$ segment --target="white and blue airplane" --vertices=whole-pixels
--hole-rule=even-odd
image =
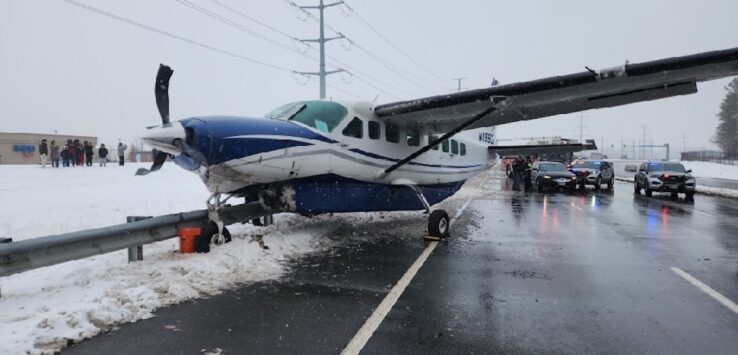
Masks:
[[[738,75],[738,48],[639,63],[632,63],[597,71],[591,69],[578,73],[381,105],[365,102],[303,101],[290,103],[275,109],[264,117],[237,117],[215,116],[185,118],[173,123],[169,119],[168,85],[173,70],[161,64],[156,80],[155,93],[163,125],[150,130],[143,140],[159,151],[150,170],[140,169],[137,174],[142,175],[159,169],[170,155],[180,167],[198,174],[212,194],[207,203],[211,218],[213,240],[221,239],[225,230],[217,212],[225,200],[221,196],[244,197],[246,202],[259,201],[271,210],[309,215],[324,213],[416,210],[430,212],[428,234],[440,238],[449,237],[449,215],[440,208],[431,212],[431,207],[453,195],[467,180],[491,167],[506,148],[495,145],[494,127],[502,124],[562,114],[697,93],[697,82]]]

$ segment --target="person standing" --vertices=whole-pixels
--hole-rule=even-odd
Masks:
[[[82,146],[78,139],[73,141],[74,151],[75,163],[78,167],[83,165],[84,157],[84,151]]]
[[[47,163],[49,150],[48,152],[48,146],[46,140],[47,139],[42,139],[42,140],[38,148],[39,148],[39,154],[41,162],[42,168],[44,168]]]
[[[76,164],[76,154],[73,142],[70,138],[67,141],[67,146],[70,164],[67,166],[75,166]]]
[[[119,142],[117,149],[117,151],[119,159],[119,166],[123,166],[124,164],[124,160],[125,150],[127,149],[127,145],[126,145],[121,142]]]
[[[89,142],[85,141],[84,146],[85,156],[85,160],[86,166],[92,166],[93,164],[94,147],[91,142]]]
[[[60,155],[62,160],[63,167],[69,167],[70,165],[70,152],[68,146],[69,145],[65,145],[61,151]]]
[[[513,164],[513,191],[521,191],[521,184],[524,177],[525,165],[524,161],[521,157],[517,157]]]
[[[98,155],[100,166],[102,167],[106,166],[108,151],[103,143],[100,147],[98,150]]]
[[[532,184],[531,177],[532,173],[533,163],[532,159],[530,155],[529,155],[525,157],[524,168],[525,166],[524,175],[524,180],[525,178],[524,184],[525,192],[528,192],[532,190]]]
[[[59,167],[60,152],[60,148],[58,144],[56,144],[55,140],[52,140],[50,146],[50,155],[52,167],[57,168]]]

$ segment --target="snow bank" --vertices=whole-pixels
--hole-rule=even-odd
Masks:
[[[229,227],[235,240],[225,247],[217,247],[209,254],[179,254],[176,238],[144,246],[144,261],[128,264],[126,250],[34,270],[1,278],[2,297],[0,301],[0,354],[41,354],[57,352],[71,342],[87,338],[121,324],[151,317],[157,308],[196,298],[213,295],[237,284],[275,278],[285,274],[285,259],[330,247],[331,241],[320,237],[347,225],[359,225],[370,222],[377,214],[343,214],[332,216],[320,216],[309,219],[294,215],[276,215],[274,225],[267,227],[236,225]],[[208,194],[198,177],[167,162],[160,172],[142,177],[133,177],[137,168],[148,165],[130,164],[123,167],[112,165],[107,167],[41,168],[37,166],[14,166],[0,165],[0,196],[4,202],[0,207],[3,218],[0,224],[0,235],[20,240],[53,234],[123,223],[127,215],[156,215],[202,209]],[[262,235],[270,250],[263,250],[250,238],[254,235]],[[386,220],[407,218],[405,213],[386,214]]]
[[[702,186],[698,184],[696,193],[700,194],[718,196],[729,198],[733,198],[738,199],[738,190],[731,189],[710,187],[706,186]],[[634,177],[616,177],[617,180],[624,181],[632,183],[634,182]]]
[[[682,164],[688,169],[692,169],[695,177],[738,180],[738,166],[722,164],[711,162],[689,161],[682,161]]]

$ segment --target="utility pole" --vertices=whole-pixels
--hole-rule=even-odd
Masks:
[[[342,4],[344,4],[344,1],[339,1],[328,4],[324,4],[323,0],[321,0],[318,6],[300,6],[299,9],[308,10],[315,9],[319,10],[320,34],[319,39],[313,39],[301,40],[301,42],[310,43],[308,42],[319,43],[320,51],[320,57],[319,72],[301,72],[298,74],[307,75],[317,75],[320,79],[320,100],[325,99],[326,95],[326,76],[332,74],[344,71],[343,69],[328,71],[325,70],[325,43],[332,40],[345,38],[345,36],[339,33],[337,37],[325,38],[324,31],[324,9],[330,7]]]
[[[642,125],[641,127],[643,130],[643,136],[641,144],[641,159],[643,159],[645,160],[646,153],[645,149],[646,141],[646,133],[647,125]]]
[[[466,80],[468,78],[464,77],[461,77],[463,78],[454,78],[451,80],[457,81],[458,85],[457,91],[461,92],[462,88],[461,84],[462,80]]]
[[[580,143],[583,143],[583,128],[588,126],[584,126],[583,123],[583,118],[586,117],[582,114],[584,113],[579,113],[580,123],[578,127],[580,131],[579,140]]]

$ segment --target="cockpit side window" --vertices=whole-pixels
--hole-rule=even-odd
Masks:
[[[448,151],[449,153],[449,142],[448,140],[444,140],[441,145],[442,147],[442,151],[447,153]]]
[[[342,131],[343,135],[360,139],[363,138],[363,121],[355,116],[352,120]]]
[[[305,101],[303,102],[296,102],[279,107],[266,115],[267,118],[294,121],[299,122],[320,131],[328,133],[333,131],[347,115],[348,111],[345,107],[337,103],[328,101]]]

